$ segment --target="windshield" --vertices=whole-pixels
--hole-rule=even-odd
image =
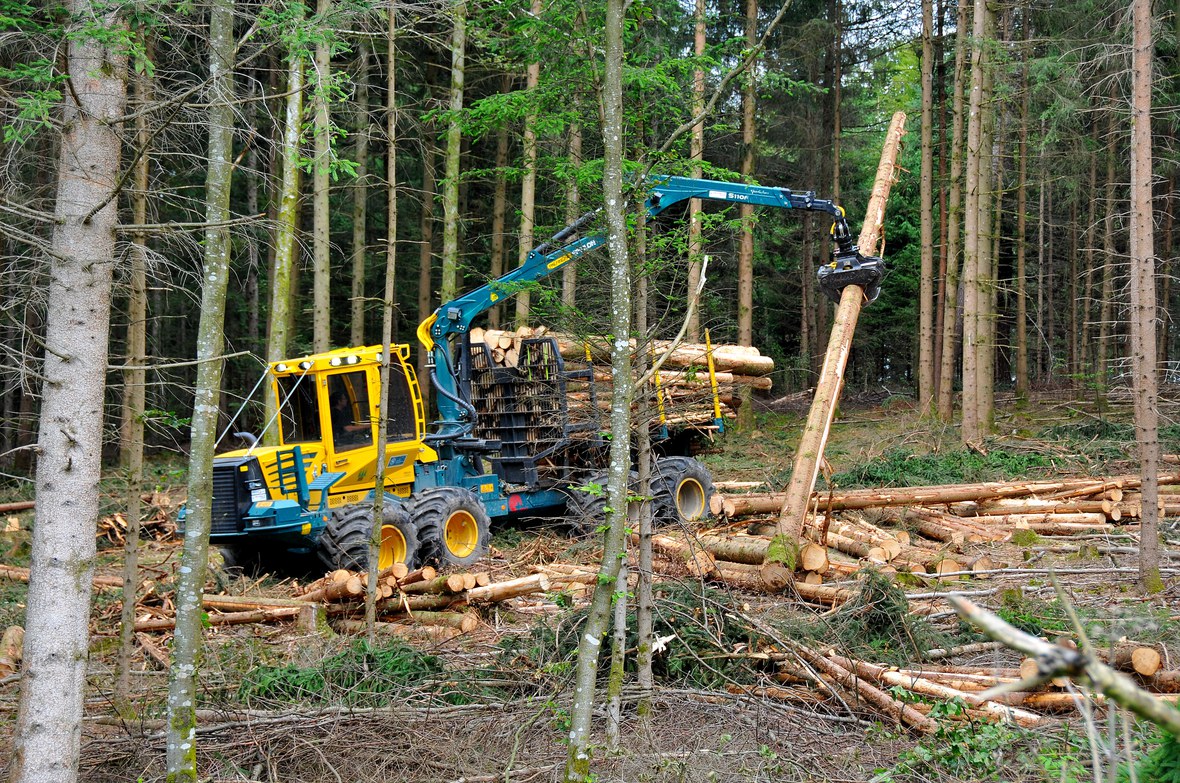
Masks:
[[[280,413],[281,434],[283,443],[316,442],[321,441],[321,432],[315,378],[298,376],[282,376],[277,379],[279,400],[282,405]]]

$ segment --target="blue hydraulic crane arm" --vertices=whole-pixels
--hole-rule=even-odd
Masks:
[[[441,431],[431,439],[446,440],[465,437],[476,411],[460,390],[448,337],[466,333],[476,317],[517,292],[526,284],[539,280],[607,242],[605,234],[593,234],[568,241],[596,218],[597,210],[583,215],[542,244],[529,252],[523,264],[500,277],[442,305],[417,328],[417,337],[429,353],[428,363],[432,380],[439,393],[438,402]],[[816,198],[813,192],[797,192],[789,189],[673,176],[654,179],[645,204],[648,216],[655,216],[673,205],[691,198],[714,201],[823,212],[833,216],[832,233],[836,243],[833,263],[820,269],[820,284],[825,293],[838,301],[840,288],[849,282],[864,286],[871,301],[876,295],[883,270],[880,259],[862,257],[853,243],[843,208],[828,200]]]

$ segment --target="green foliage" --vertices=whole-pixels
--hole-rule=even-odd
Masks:
[[[966,450],[917,455],[901,449],[895,449],[887,452],[879,458],[832,476],[832,483],[839,487],[872,486],[904,487],[935,484],[970,483],[1021,477],[1034,473],[1039,469],[1051,467],[1051,462],[1043,455],[1032,453],[1016,453],[998,449],[991,450],[985,455]]]
[[[842,648],[854,654],[871,653],[874,659],[898,663],[910,661],[928,649],[944,645],[947,639],[922,618],[911,613],[904,591],[884,576],[868,568],[863,574],[855,598],[841,605],[825,624],[825,641],[835,640]]]
[[[1137,780],[1154,783],[1180,783],[1180,739],[1166,732],[1160,731],[1157,737],[1158,744],[1149,754],[1136,765]],[[1131,776],[1125,767],[1120,769],[1119,783],[1129,783]]]
[[[256,667],[248,672],[239,686],[238,697],[245,703],[298,703],[307,701],[338,702],[354,706],[395,704],[406,691],[421,686],[442,672],[442,664],[438,658],[420,652],[400,641],[393,640],[371,649],[364,641],[356,641],[348,649],[325,659],[316,666],[298,667],[293,665]]]

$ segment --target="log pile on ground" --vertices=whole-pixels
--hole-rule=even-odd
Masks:
[[[847,576],[868,565],[887,573],[900,571],[937,577],[984,575],[1007,567],[988,555],[968,555],[970,544],[1008,541],[1022,532],[1048,537],[1137,532],[1141,507],[1138,476],[1111,477],[815,492],[796,564],[801,574],[792,581],[802,598],[831,604],[838,594],[813,590],[814,600],[799,585],[819,586],[823,580]],[[747,522],[747,533],[735,533],[730,526],[698,535],[691,544],[681,540],[681,551],[664,550],[680,559],[707,555],[719,561],[758,567],[764,560],[784,497],[782,493],[717,494],[711,500],[711,512],[725,523],[737,519]],[[1180,473],[1160,475],[1162,516],[1180,516],[1180,491]],[[791,580],[774,577],[767,568],[760,571],[759,582],[748,569],[734,574],[733,584],[780,593]],[[716,576],[734,568],[717,562],[706,575]]]
[[[481,624],[478,607],[550,590],[551,583],[544,573],[495,582],[487,572],[439,574],[429,565],[410,572],[404,564],[396,564],[378,574],[378,633],[439,640],[475,630]],[[292,621],[313,632],[326,620],[339,631],[352,633],[364,630],[363,614],[368,574],[338,569],[301,589],[292,597],[248,596],[205,594],[203,600],[210,626]],[[176,617],[155,612],[137,619],[135,630],[140,633],[172,630]]]
[[[773,359],[760,354],[757,348],[728,344],[701,345],[681,343],[673,348],[670,341],[657,340],[642,346],[632,343],[636,350],[646,350],[653,360],[668,354],[659,372],[648,383],[648,390],[663,402],[663,414],[667,425],[708,426],[714,419],[713,396],[708,366],[710,352],[713,360],[718,397],[723,417],[734,417],[745,388],[767,391],[773,386],[769,375],[774,369]],[[470,335],[473,345],[487,345],[493,364],[504,367],[518,367],[521,360],[521,344],[525,340],[546,336],[555,337],[562,357],[569,362],[593,365],[599,407],[609,405],[610,365],[609,344],[604,338],[596,337],[583,340],[560,334],[549,334],[545,327],[522,326],[514,331],[473,328]],[[574,388],[569,391],[568,398],[571,405],[589,405],[590,396],[587,390]]]

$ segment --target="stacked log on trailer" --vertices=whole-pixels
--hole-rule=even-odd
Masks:
[[[708,367],[711,354],[722,417],[734,418],[745,387],[766,391],[772,388],[773,359],[760,354],[757,348],[727,344],[679,344],[673,347],[670,341],[656,340],[641,346],[632,340],[633,349],[646,351],[653,360],[668,354],[659,371],[648,383],[648,391],[662,400],[664,421],[669,425],[707,427],[714,419],[713,392]],[[525,340],[547,336],[555,337],[561,356],[568,362],[585,364],[588,356],[593,369],[599,407],[605,412],[609,404],[610,366],[610,344],[602,337],[579,339],[566,335],[549,333],[545,327],[522,326],[514,331],[473,328],[470,334],[471,344],[487,344],[493,363],[503,367],[519,367]],[[568,395],[570,407],[589,406],[590,390],[571,386]]]

